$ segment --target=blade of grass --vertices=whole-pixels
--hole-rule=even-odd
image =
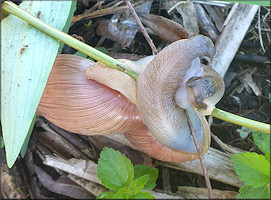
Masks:
[[[107,55],[102,53],[94,48],[82,42],[63,32],[51,26],[39,19],[35,17],[34,17],[25,11],[21,9],[15,4],[14,3],[5,1],[2,5],[2,9],[22,19],[30,24],[36,28],[40,30],[54,38],[59,40],[68,45],[97,60],[103,63],[109,67],[116,69],[125,73],[135,79],[137,78],[138,74],[133,71],[127,66],[120,62]]]

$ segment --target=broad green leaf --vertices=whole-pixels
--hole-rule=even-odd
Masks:
[[[236,172],[241,180],[247,185],[258,187],[262,186],[269,182],[270,182],[270,163],[266,160],[264,156],[256,153],[245,152],[247,153],[241,153],[232,155],[231,158],[234,167]]]
[[[254,187],[246,185],[241,187],[239,190],[240,193],[237,195],[237,199],[270,199],[270,183],[268,183],[263,186],[258,187]]]
[[[140,177],[132,181],[132,183],[129,188],[130,194],[136,194],[142,191],[144,187],[144,186],[147,182],[149,178],[149,175],[146,174],[146,175]]]
[[[270,6],[270,1],[262,0],[252,0],[248,1],[244,0],[237,0],[233,1],[229,0],[219,0],[222,1],[233,3],[241,3],[254,5],[265,6]]]
[[[141,192],[136,194],[131,198],[134,199],[154,199],[156,198],[149,193],[147,192]]]
[[[105,192],[101,193],[101,194],[97,196],[97,199],[113,199],[113,198],[115,194],[111,192]]]
[[[146,190],[152,190],[156,185],[156,181],[158,177],[158,169],[151,167],[150,167],[143,165],[135,165],[134,168],[134,179],[136,179],[146,174],[150,175],[149,176],[149,179],[145,185],[144,188]]]
[[[128,194],[128,190],[126,188],[123,188],[119,189],[119,191],[114,195],[113,199],[130,199],[129,195]]]
[[[252,135],[253,135],[253,139],[258,148],[264,153],[269,153],[270,151],[270,136],[269,134],[258,131],[254,131]]]
[[[30,137],[34,127],[36,116],[35,114],[32,120],[31,124],[26,137],[20,152],[21,157],[24,158],[26,152]]]
[[[134,172],[134,168],[130,160],[123,155],[118,151],[116,151],[113,149],[106,147],[105,147],[101,153],[98,162],[98,176],[104,186],[112,190],[117,190],[123,187],[129,186],[132,180],[133,180]]]
[[[1,68],[1,115],[2,129],[5,146],[8,167],[11,167],[14,163],[26,138],[29,128],[48,78],[52,66],[58,51],[59,42],[28,24],[14,15],[10,14],[1,21]],[[35,16],[39,15],[40,19],[44,21],[57,29],[62,30],[69,15],[72,1],[24,1],[20,7]]]

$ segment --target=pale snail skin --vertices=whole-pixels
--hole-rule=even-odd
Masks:
[[[85,70],[87,77],[109,87],[96,97],[88,90],[83,90],[87,93],[83,95],[75,89],[70,96],[69,88],[76,88],[76,85],[83,85],[88,84],[86,80],[80,81],[75,84],[67,78],[63,77],[61,84],[65,82],[69,86],[65,88],[60,88],[53,86],[59,82],[57,78],[50,77],[37,112],[49,120],[62,128],[76,133],[88,135],[118,133],[126,132],[125,135],[136,148],[151,156],[165,161],[178,162],[196,159],[195,149],[188,129],[187,120],[181,107],[186,108],[190,116],[198,137],[203,154],[206,152],[210,144],[210,131],[207,122],[202,113],[192,110],[198,107],[192,105],[193,99],[193,95],[187,93],[185,89],[178,89],[181,87],[186,88],[185,84],[190,78],[203,76],[207,69],[213,77],[212,80],[222,81],[222,85],[214,88],[217,90],[213,96],[203,100],[209,109],[208,102],[212,105],[216,104],[223,94],[224,86],[222,78],[217,74],[200,65],[198,57],[205,55],[213,56],[213,47],[211,41],[207,38],[203,36],[198,36],[187,40],[183,40],[175,42],[164,49],[157,55],[144,58],[138,61],[134,62],[127,60],[120,60],[140,74],[137,82],[125,74],[116,70],[106,67],[102,63],[89,64],[87,60],[82,58],[70,55],[59,55],[56,60],[56,65],[61,68],[66,69],[63,64],[69,62],[75,67],[68,67],[77,70],[67,73],[72,76],[80,73],[73,73],[78,71],[82,72],[87,66],[92,65]],[[118,101],[124,108],[103,108],[98,103],[109,90],[111,88],[121,93],[112,92],[117,95],[111,103]],[[99,112],[110,114],[107,116],[99,116],[95,110],[97,108],[103,109]],[[94,102],[94,106],[82,97],[89,95]],[[172,125],[186,130],[176,134],[175,129]],[[191,90],[198,96],[197,83],[196,87]],[[129,101],[123,104],[123,94]],[[97,84],[91,80],[91,87],[96,87]],[[151,88],[157,86],[157,88],[146,92],[147,87]],[[68,114],[64,104],[70,105]],[[82,102],[79,107],[76,103],[77,100]],[[178,69],[169,68],[168,66],[176,66]],[[211,97],[217,102],[208,101]],[[59,70],[55,69],[56,73],[63,73]],[[158,134],[162,134],[166,133],[166,138]],[[76,61],[83,63],[81,66],[74,61]],[[179,144],[190,144],[183,147]],[[173,115],[181,113],[181,117]],[[110,110],[116,110],[115,115]],[[155,108],[162,109],[155,112]],[[90,105],[93,109],[86,108]],[[92,120],[91,115],[96,115]],[[195,69],[191,70],[191,64]],[[161,67],[166,66],[167,70]],[[144,124],[141,122],[143,117]],[[99,93],[100,89],[95,91]],[[98,126],[97,130],[94,125]],[[61,103],[59,107],[59,99]],[[80,112],[76,110],[80,108]],[[70,114],[71,111],[74,115]]]
[[[204,138],[204,133],[201,121],[196,112],[189,106],[189,101],[185,102],[187,95],[182,92],[177,93],[179,97],[174,96],[180,87],[184,87],[186,81],[197,74],[197,71],[200,71],[201,66],[198,57],[203,56],[207,56],[212,57],[214,54],[214,46],[209,38],[202,36],[197,36],[190,39],[177,41],[173,43],[168,47],[164,48],[151,62],[143,72],[139,76],[137,80],[137,93],[138,107],[144,122],[148,127],[151,133],[160,141],[167,146],[172,148],[191,153],[195,153],[196,151],[183,108],[187,109],[188,113],[189,114],[198,139],[201,146],[203,146]],[[196,66],[199,70],[190,70],[191,64],[192,62],[194,69]],[[179,101],[175,101],[179,98],[185,99],[178,105]],[[188,74],[185,72],[192,72],[192,74]]]

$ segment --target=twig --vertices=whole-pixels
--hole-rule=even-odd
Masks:
[[[237,53],[234,58],[234,60],[237,60],[248,63],[255,63],[266,64],[270,64],[271,62],[269,57],[262,56],[258,56],[249,54],[241,54]]]
[[[212,64],[212,68],[216,71],[223,77],[228,69],[240,45],[243,40],[252,21],[255,15],[258,10],[259,6],[254,5],[238,4],[234,4],[224,23],[224,29],[216,42],[216,52],[213,59]],[[239,25],[242,24],[242,26]]]
[[[135,19],[144,36],[146,39],[152,50],[155,55],[159,53],[158,52],[154,44],[144,27],[142,23],[134,9],[129,0],[127,0],[125,1],[130,10],[131,13]]]
[[[242,152],[246,152],[242,150],[235,147],[233,147],[222,142],[217,136],[212,133],[211,134],[212,137],[220,147],[227,152],[229,152],[233,154],[236,154]]]
[[[196,136],[191,120],[187,112],[188,111],[185,111],[187,118],[187,119],[191,133],[192,136],[194,141],[195,145],[199,158],[200,162],[203,172],[206,184],[208,191],[209,199],[213,199],[212,190],[209,177],[208,178],[208,174],[205,166],[203,162],[203,158],[201,152],[199,144],[197,139]]]
[[[260,15],[261,7],[259,7],[258,14],[258,24],[259,38],[260,44],[264,53],[265,53],[266,50],[265,49],[263,43],[261,29],[261,24]]]

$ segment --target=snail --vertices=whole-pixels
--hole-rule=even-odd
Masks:
[[[135,148],[157,159],[170,162],[181,162],[193,160],[198,158],[187,120],[186,112],[190,117],[203,154],[207,152],[210,145],[210,130],[205,116],[211,113],[215,105],[222,97],[224,90],[224,82],[220,75],[211,68],[200,63],[199,57],[204,56],[212,57],[214,53],[214,46],[209,38],[200,35],[191,38],[177,41],[164,48],[155,56],[149,56],[137,61],[131,61],[123,59],[119,60],[138,73],[139,77],[136,81],[124,73],[108,67],[99,62],[95,63],[87,59],[73,55],[64,54],[57,56],[38,107],[37,114],[43,116],[56,125],[71,132],[86,135],[99,135],[119,133],[123,133]]]

